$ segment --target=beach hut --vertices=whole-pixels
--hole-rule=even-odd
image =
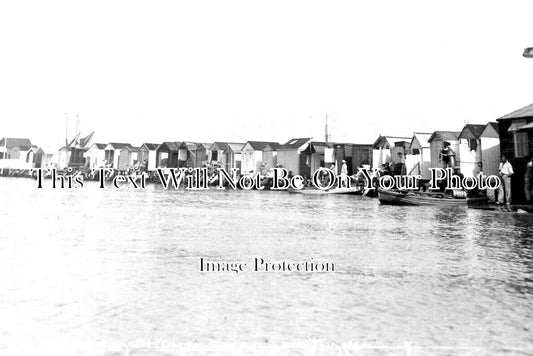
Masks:
[[[242,149],[245,143],[228,143],[226,149],[223,151],[221,165],[229,172],[233,168],[239,169],[238,173],[242,173],[241,169],[242,167]]]
[[[501,154],[506,156],[512,164],[515,174],[511,177],[512,197],[513,204],[519,204],[525,202],[524,187],[524,175],[527,162],[527,158],[533,155],[533,103],[501,117],[497,119]]]
[[[123,149],[126,148],[132,148],[131,144],[127,143],[111,143],[107,144],[104,150],[105,150],[105,160],[107,164],[111,164],[111,167],[120,170],[119,167],[120,154]],[[123,164],[124,160],[122,160]]]
[[[277,148],[277,164],[286,169],[294,175],[301,175],[305,177],[310,177],[310,167],[306,163],[307,156],[303,153],[307,148],[312,138],[293,138]]]
[[[334,144],[325,142],[315,141],[310,141],[304,150],[299,154],[302,158],[300,161],[300,172],[306,172],[302,175],[312,176],[316,170],[322,167],[327,168],[334,166],[340,169],[340,165],[336,164],[336,154]],[[344,149],[342,146],[338,151],[342,150],[344,153]]]
[[[213,164],[222,164],[222,158],[224,150],[226,149],[229,143],[230,142],[225,142],[217,141],[210,145],[208,149],[207,156],[208,163]]]
[[[459,148],[459,155],[461,159],[459,165],[462,174],[466,176],[474,176],[479,162],[482,163],[482,149],[481,136],[487,125],[485,124],[480,125],[474,124],[466,124],[459,135],[459,139],[460,143]]]
[[[489,122],[485,127],[481,135],[482,159],[482,164],[483,172],[487,175],[498,175],[499,171],[500,153],[500,143],[499,134],[498,123],[494,122]]]
[[[352,174],[357,173],[357,168],[360,167],[365,166],[368,168],[372,167],[373,145],[371,144],[351,144],[352,152]]]
[[[428,141],[432,134],[428,133],[415,132],[410,143],[406,157],[406,170],[408,175],[420,175],[425,180],[430,179],[431,175],[429,169],[431,166],[431,153],[430,144]]]
[[[145,169],[150,172],[156,170],[156,155],[158,144],[152,143],[143,143],[140,147],[138,153],[138,160],[140,163],[145,165]]]
[[[96,169],[102,167],[104,167],[105,163],[105,149],[107,145],[103,143],[93,143],[89,148],[86,154],[89,160],[89,168],[92,169]]]
[[[451,148],[455,154],[455,158],[456,166],[460,161],[460,157],[459,138],[460,132],[450,131],[434,131],[428,140],[430,144],[431,160],[431,168],[442,168],[442,163],[440,160],[440,152],[442,148],[444,140],[445,141],[449,142]]]
[[[186,141],[183,141],[179,147],[178,157],[179,163],[179,167],[185,167],[198,168],[203,166],[207,162],[208,154],[208,150],[211,144]]]
[[[242,173],[255,173],[259,172],[265,175],[269,168],[275,167],[276,163],[276,150],[280,145],[279,143],[266,141],[247,141],[242,148]]]
[[[126,171],[137,162],[137,154],[140,147],[134,147],[130,145],[127,145],[119,149],[119,153],[118,164],[116,167],[117,170],[122,171]]]
[[[70,147],[66,146],[64,146],[59,149],[58,154],[58,167],[56,167],[60,170],[66,169],[68,167],[70,160],[71,151]]]
[[[156,167],[171,168],[178,168],[178,157],[179,147],[181,144],[181,142],[169,142],[167,141],[158,146],[156,150]]]
[[[0,159],[13,159],[26,161],[26,155],[32,147],[31,140],[26,138],[13,138],[5,137],[0,140]]]
[[[32,168],[41,168],[42,162],[43,157],[44,153],[43,149],[35,145],[32,145],[29,151],[27,152],[26,157],[26,163],[30,164]]]
[[[405,154],[408,149],[410,143],[413,138],[407,137],[385,136],[380,135],[373,145],[373,149],[372,166],[374,168],[380,169],[382,165],[387,162],[395,164],[399,162],[398,153]]]

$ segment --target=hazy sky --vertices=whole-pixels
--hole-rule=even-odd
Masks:
[[[96,131],[95,141],[108,142],[215,141],[273,140],[283,142],[293,137],[314,136],[323,140],[325,115],[328,115],[333,140],[372,144],[378,134],[409,135],[414,131],[461,130],[464,123],[485,123],[533,102],[533,59],[522,58],[523,48],[533,46],[533,2],[529,1],[263,1],[54,1],[17,1],[0,2],[0,136],[29,137],[37,144],[56,145],[65,141],[65,112],[70,116],[70,135],[74,135],[75,117],[79,113],[82,132]]]

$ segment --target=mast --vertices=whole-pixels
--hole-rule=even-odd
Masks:
[[[328,130],[328,118],[326,113],[325,115],[325,142],[328,143],[328,137],[329,139]]]
[[[65,139],[66,145],[68,145],[68,113],[65,113],[66,120],[66,124]]]
[[[77,113],[76,118],[77,118],[76,121],[76,131],[75,140],[78,141],[74,143],[76,147],[77,146],[79,145],[79,136],[78,138],[79,132],[79,113]]]

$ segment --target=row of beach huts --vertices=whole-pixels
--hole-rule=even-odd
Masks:
[[[371,144],[363,144],[319,141],[312,138],[293,138],[284,143],[261,141],[207,143],[184,141],[168,141],[160,143],[144,143],[138,147],[128,143],[93,143],[93,133],[83,138],[79,135],[55,152],[47,152],[26,138],[0,138],[0,174],[15,170],[28,170],[32,168],[55,168],[62,170],[69,167],[91,169],[105,166],[124,171],[136,164],[141,164],[148,172],[163,167],[170,168],[216,166],[227,169],[237,168],[242,173],[264,173],[276,166],[281,166],[295,174],[309,177],[320,167],[335,167],[339,170],[345,160],[350,174],[354,174],[358,167],[365,166],[379,169],[387,162],[394,164],[404,160],[407,174],[421,175],[423,179],[429,179],[429,168],[441,167],[439,153],[444,141],[448,141],[455,154],[456,165],[465,176],[473,175],[480,162],[485,175],[497,174],[501,154],[505,154],[510,160],[516,172],[513,182],[517,187],[524,172],[527,161],[533,150],[533,103],[486,124],[467,124],[459,131],[414,132],[411,137],[402,137],[381,135]]]

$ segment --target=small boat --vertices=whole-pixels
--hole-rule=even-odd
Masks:
[[[356,187],[344,188],[335,188],[327,190],[323,190],[311,188],[298,190],[290,188],[288,189],[289,193],[303,194],[312,195],[316,195],[337,194],[341,194],[358,195],[362,194],[362,189],[357,186]]]
[[[461,191],[455,194],[450,194],[439,192],[400,191],[398,190],[386,190],[378,189],[378,198],[381,204],[388,205],[400,205],[423,206],[467,206],[471,205],[484,204],[488,202],[488,197],[476,197],[470,198],[466,197],[466,193]]]

